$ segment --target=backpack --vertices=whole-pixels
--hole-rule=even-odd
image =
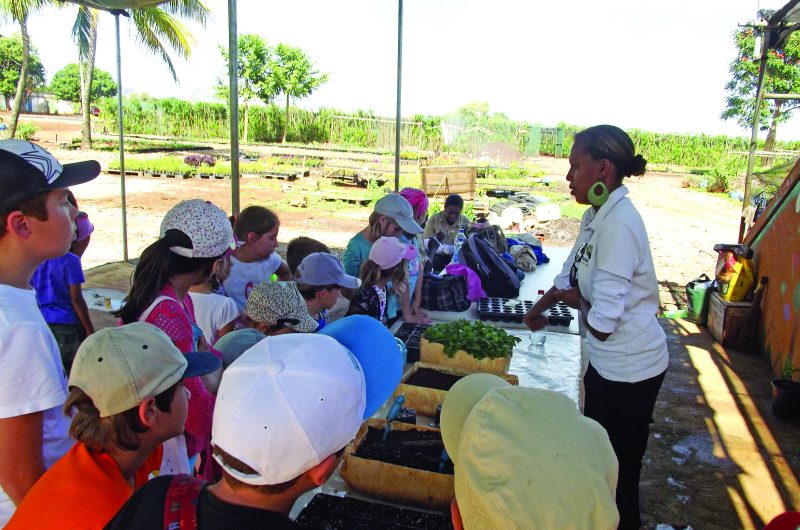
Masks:
[[[423,282],[421,289],[421,307],[434,311],[448,311],[461,312],[469,309],[471,302],[468,296],[468,291],[467,282],[465,276],[454,275],[440,276],[428,273],[424,273],[424,278],[417,279]]]
[[[519,294],[520,280],[514,267],[506,262],[495,250],[491,244],[477,234],[473,233],[468,238],[460,250],[459,261],[477,273],[480,278],[483,287],[489,297],[516,298]]]
[[[164,530],[197,530],[197,509],[199,496],[203,488],[207,484],[204,480],[185,474],[179,474],[172,477],[166,496],[164,506]]]
[[[470,227],[465,230],[465,234],[468,238],[472,234],[476,234],[483,239],[490,243],[493,248],[500,254],[508,252],[509,248],[507,240],[501,227],[497,225],[489,225],[487,226],[476,226]]]

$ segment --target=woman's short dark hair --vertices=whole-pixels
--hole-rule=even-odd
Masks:
[[[619,179],[626,177],[643,175],[646,168],[647,160],[643,158],[641,154],[636,154],[634,144],[629,135],[621,129],[612,125],[597,125],[584,130],[575,135],[574,144],[579,145],[586,150],[594,160],[606,159],[612,162],[617,169]]]
[[[451,206],[455,206],[463,210],[464,204],[464,200],[460,195],[456,194],[450,194],[446,199],[444,204],[444,208]]]

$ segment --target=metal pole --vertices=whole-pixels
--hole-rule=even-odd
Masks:
[[[120,164],[120,184],[122,224],[123,260],[126,264],[129,261],[127,235],[126,196],[125,180],[124,147],[123,116],[122,84],[121,71],[121,54],[119,13],[114,13],[116,34],[117,69],[118,107],[119,156]]]
[[[770,31],[768,27],[764,32],[762,43],[761,56],[759,64],[759,70],[757,82],[757,92],[755,101],[750,143],[743,201],[742,214],[740,221],[740,226],[738,242],[743,243],[746,228],[745,210],[750,206],[751,187],[751,182],[754,170],[758,135],[758,131],[760,120],[760,108],[764,90],[763,86],[766,67],[770,36]]]
[[[395,146],[395,192],[399,191],[400,157],[401,129],[401,87],[402,65],[402,34],[403,12],[403,0],[398,0],[398,16],[397,59],[397,77],[396,100],[396,123]]]
[[[238,45],[237,26],[237,0],[228,0],[229,34],[229,60],[230,126],[231,166],[231,206],[233,215],[238,215],[240,210],[239,136],[238,87],[238,54],[237,49]]]

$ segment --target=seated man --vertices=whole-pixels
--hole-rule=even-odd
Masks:
[[[376,320],[362,316],[352,316],[334,322],[317,334],[289,334],[266,338],[242,354],[224,373],[217,398],[213,424],[212,443],[215,458],[222,468],[223,479],[210,487],[185,475],[157,477],[136,493],[108,525],[108,529],[142,529],[185,528],[196,517],[197,528],[295,528],[288,515],[300,495],[323,484],[336,468],[341,451],[354,437],[364,419],[370,417],[390,396],[399,383],[404,363],[393,336]]]
[[[470,224],[469,218],[461,214],[464,207],[464,200],[460,195],[452,194],[446,198],[443,210],[432,215],[427,221],[423,235],[424,240],[434,236],[442,245],[453,245],[456,237],[460,229],[466,230]]]
[[[152,472],[160,469],[163,442],[183,432],[190,397],[182,384],[182,379],[207,374],[220,368],[219,358],[207,352],[181,353],[165,333],[151,324],[137,322],[120,327],[103,329],[89,336],[77,350],[69,380],[70,392],[65,405],[65,414],[74,414],[69,432],[78,442],[41,477],[23,500],[6,529],[50,528],[101,529],[106,524],[137,488],[144,485]]]
[[[337,302],[341,289],[357,289],[361,284],[361,279],[346,274],[342,265],[337,257],[327,253],[312,253],[305,257],[298,267],[295,274],[298,288],[305,301],[310,316],[318,323],[317,332],[327,325],[327,311],[333,308]]]
[[[454,528],[459,529],[577,529],[616,530],[619,519],[615,498],[618,465],[616,457],[605,430],[595,421],[581,415],[574,402],[559,392],[513,386],[497,376],[489,374],[472,374],[459,380],[446,395],[441,411],[441,428],[444,445],[455,466],[455,497],[452,507]]]

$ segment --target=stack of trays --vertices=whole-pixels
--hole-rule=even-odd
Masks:
[[[452,529],[451,519],[444,515],[429,513],[361,500],[350,497],[341,497],[318,493],[314,497],[300,514],[296,521],[299,527],[307,529],[324,529],[343,528],[352,529],[379,529],[384,530],[417,528],[429,530]]]
[[[426,324],[404,323],[397,331],[394,335],[404,343],[407,349],[407,362],[412,363],[420,361],[420,340],[423,333],[430,325]]]
[[[492,297],[479,299],[477,303],[477,308],[480,320],[486,320],[522,323],[524,316],[533,307],[534,302],[527,300],[514,300],[515,304],[511,304],[509,298]]]
[[[563,302],[558,302],[557,304],[551,307],[548,311],[548,319],[550,325],[554,325],[569,326],[573,318],[572,312],[569,306],[568,306]]]

